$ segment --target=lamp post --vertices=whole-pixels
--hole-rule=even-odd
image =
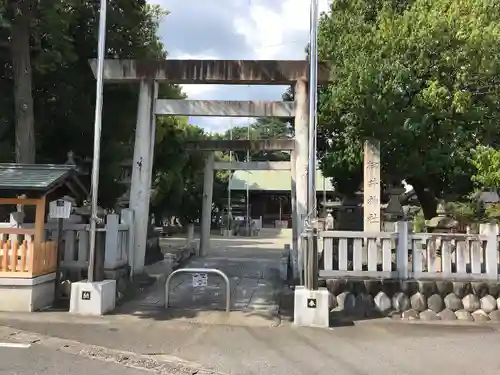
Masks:
[[[100,0],[98,48],[97,76],[95,114],[94,135],[93,161],[92,168],[91,191],[91,209],[90,232],[89,267],[88,268],[88,282],[94,282],[94,272],[96,253],[96,229],[98,217],[98,193],[99,177],[100,155],[101,132],[102,122],[103,90],[104,59],[105,53],[106,27],[106,22],[107,0]]]

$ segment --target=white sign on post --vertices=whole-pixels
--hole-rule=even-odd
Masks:
[[[49,214],[50,218],[59,219],[66,219],[70,217],[71,213],[72,206],[72,202],[62,199],[57,199],[59,200],[51,201],[49,204]]]
[[[197,273],[192,275],[192,283],[193,287],[204,287],[208,285],[208,275],[205,273]]]

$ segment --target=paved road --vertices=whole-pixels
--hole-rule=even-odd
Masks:
[[[500,333],[497,326],[480,327],[407,324],[401,323],[364,323],[358,326],[337,328],[332,330],[297,328],[286,326],[274,328],[226,326],[222,325],[203,325],[145,319],[119,319],[108,317],[95,324],[85,324],[8,322],[10,326],[119,350],[158,355],[168,355],[231,375],[326,375],[334,373],[338,375],[432,375],[446,373],[457,375],[482,374],[500,374],[500,359],[497,354],[500,343]]]
[[[86,375],[90,374],[107,375],[144,375],[149,373],[144,371],[126,367],[118,364],[108,363],[58,351],[52,349],[40,347],[35,344],[28,349],[10,348],[0,348],[0,375],[63,375],[67,374],[76,375]]]

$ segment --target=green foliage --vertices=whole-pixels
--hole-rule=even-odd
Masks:
[[[227,139],[244,140],[247,139],[255,140],[278,139],[285,139],[293,136],[293,131],[291,124],[279,118],[260,118],[247,127],[245,126],[235,127],[231,130],[226,131],[222,138]],[[288,152],[267,152],[263,151],[261,152],[252,152],[250,155],[250,159],[254,161],[282,161],[291,160]],[[246,152],[242,151],[234,152],[236,160],[242,161],[246,159]]]
[[[464,224],[484,223],[486,222],[490,223],[499,221],[500,217],[500,204],[488,203],[484,203],[480,201],[478,192],[469,196],[468,199],[461,202],[451,202],[446,204],[446,210],[451,217]]]
[[[95,94],[95,80],[87,60],[97,56],[98,12],[99,3],[94,1],[57,0],[48,2],[33,1],[30,29],[31,41],[30,47],[33,71],[32,92],[34,103],[37,163],[65,163],[68,150],[73,150],[75,154],[85,159],[92,159]],[[102,206],[111,207],[124,190],[119,181],[122,161],[131,157],[136,119],[138,91],[137,85],[105,85],[104,97],[99,201]],[[147,6],[145,0],[109,0],[107,16],[107,58],[164,58],[166,54],[157,35],[159,19],[167,14],[160,7]],[[8,42],[0,45],[0,151],[0,162],[14,161],[14,106],[11,57]],[[0,0],[2,19],[0,26],[0,42],[9,41],[12,13],[7,12],[6,1]],[[164,85],[161,89],[161,96],[167,98],[184,98],[178,86]],[[168,143],[168,138],[161,140]],[[171,168],[168,163],[164,168]]]
[[[162,216],[177,216],[184,222],[192,222],[201,216],[204,158],[200,152],[190,152],[185,150],[184,143],[187,140],[203,139],[204,135],[201,129],[188,123],[186,118],[160,117],[157,121],[157,129],[154,162],[154,176],[153,186],[154,192],[151,203],[153,211]]]
[[[445,204],[445,209],[448,215],[460,223],[468,224],[473,222],[477,222],[481,217],[480,208],[478,202],[474,200],[469,200],[462,202],[449,202]]]
[[[419,233],[426,232],[426,221],[422,211],[420,208],[413,217],[413,230],[415,233]]]
[[[476,171],[472,177],[473,182],[475,182],[478,188],[482,190],[491,189],[497,190],[500,189],[500,151],[492,147],[479,145],[475,150],[472,156],[471,161],[472,165],[476,168]]]
[[[451,193],[464,197],[472,190],[471,177],[474,169],[470,162],[471,152],[481,143],[498,144],[499,90],[496,77],[500,74],[500,2],[493,0],[337,0],[331,4],[331,13],[322,15],[319,33],[319,53],[321,59],[330,61],[335,78],[331,84],[320,89],[318,110],[319,134],[318,143],[322,168],[327,176],[331,176],[340,193],[349,194],[359,187],[362,177],[362,141],[369,136],[381,140],[383,178],[387,180],[404,178],[419,191],[428,191],[439,197]]]
[[[485,216],[488,220],[488,222],[493,222],[498,223],[500,220],[500,204],[496,203],[497,204],[490,204],[486,205],[485,210]]]

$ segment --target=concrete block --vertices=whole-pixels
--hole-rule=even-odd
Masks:
[[[85,281],[76,282],[71,284],[70,313],[82,315],[95,315],[97,316],[105,314],[114,310],[116,303],[116,280],[105,280],[103,281],[90,283]]]
[[[283,281],[287,281],[288,279],[288,271],[289,257],[287,256],[283,256],[280,258],[279,269],[280,275],[280,279]]]
[[[320,288],[317,290],[309,290],[302,286],[297,286],[295,290],[294,301],[294,321],[295,325],[301,326],[318,327],[325,328],[329,327],[329,294],[327,288]]]
[[[13,312],[34,312],[51,306],[54,300],[55,290],[55,273],[45,275],[29,279],[19,278],[0,278],[0,311]]]

